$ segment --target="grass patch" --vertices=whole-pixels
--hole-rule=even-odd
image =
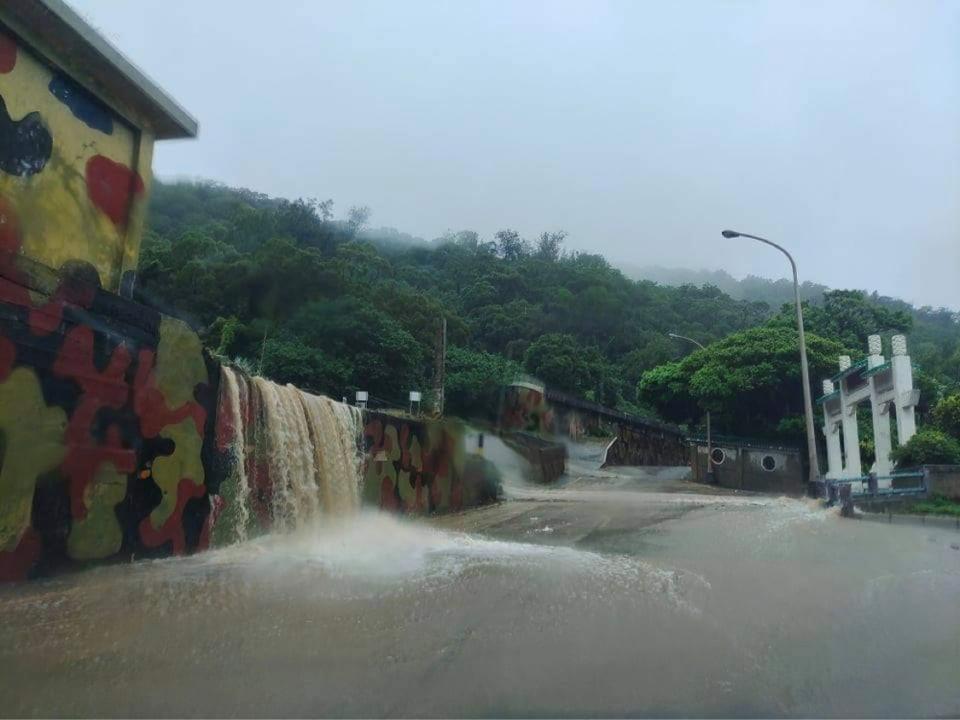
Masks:
[[[907,505],[903,509],[904,512],[923,515],[944,515],[956,517],[960,517],[960,502],[941,496],[935,496],[929,499]]]

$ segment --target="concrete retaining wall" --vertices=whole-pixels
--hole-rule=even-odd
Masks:
[[[929,494],[943,496],[956,501],[960,501],[960,465],[925,465],[923,469]]]
[[[468,453],[465,448],[465,426],[457,419],[435,420],[417,419],[374,411],[364,411],[364,466],[363,503],[387,510],[416,514],[455,511],[495,501],[499,490],[495,468],[479,454]]]
[[[217,530],[217,519],[231,517],[227,479],[234,476],[224,417],[218,406],[221,375],[218,363],[205,352],[196,333],[182,322],[98,288],[95,278],[55,272],[20,255],[15,275],[0,273],[0,580],[17,580],[91,563],[183,554],[203,550],[229,535]],[[486,502],[496,496],[495,481],[487,462],[464,451],[464,429],[459,423],[422,421],[370,412],[364,417],[365,502],[400,512],[444,512]],[[258,468],[258,493],[270,494],[271,468]],[[259,517],[259,531],[269,531],[269,517]]]
[[[533,482],[548,484],[554,482],[565,473],[567,453],[565,445],[550,442],[529,433],[510,433],[502,436],[502,440],[506,445],[520,454],[529,463],[529,475],[527,479]]]
[[[633,427],[622,425],[618,428],[617,436],[607,449],[603,466],[671,466],[686,465],[688,461],[688,443],[684,436],[667,432],[653,427]]]
[[[713,465],[714,481],[724,487],[753,491],[801,495],[807,491],[800,451],[796,449],[773,446],[752,445],[743,443],[721,442],[713,446],[714,454],[722,461]],[[693,469],[695,482],[707,482],[708,457],[706,444],[694,442],[689,445],[688,461]]]

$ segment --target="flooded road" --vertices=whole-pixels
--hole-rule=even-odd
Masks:
[[[950,716],[960,714],[960,534],[950,529],[845,520],[809,501],[725,493],[686,483],[675,470],[603,472],[573,460],[571,481],[553,490],[511,484],[507,503],[430,521],[403,520],[371,512],[291,535],[264,538],[195,557],[104,568],[48,580],[0,588],[0,710],[5,715],[361,716],[808,715]]]

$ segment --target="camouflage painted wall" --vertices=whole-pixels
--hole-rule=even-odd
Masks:
[[[456,420],[418,420],[377,412],[366,412],[365,416],[364,439],[365,448],[363,502],[387,510],[415,514],[456,511],[496,500],[498,492],[496,472],[481,456],[465,452],[465,427]]]
[[[554,422],[554,412],[546,400],[544,388],[535,386],[531,384],[514,384],[505,386],[501,408],[500,427],[505,431],[518,431],[542,434],[551,434],[555,433]]]
[[[0,26],[0,253],[22,254],[57,270],[68,264],[84,263],[88,280],[96,277],[104,288],[114,291],[131,289],[139,250],[150,172],[153,138],[128,125],[108,107],[59,70],[46,64]]]
[[[179,553],[205,546],[208,509],[206,467],[210,463],[217,371],[203,353],[198,336],[183,323],[106,292],[77,274],[58,274],[21,256],[0,271],[0,579],[13,580],[48,572],[65,565],[114,558],[150,557]]]
[[[237,430],[232,409],[225,404],[220,366],[204,352],[198,337],[186,324],[99,288],[80,273],[57,273],[20,255],[0,272],[0,581],[21,580],[91,563],[183,554],[235,541],[237,523],[243,523],[252,536],[272,528],[273,469],[254,451],[245,456],[250,516],[238,515],[235,456],[230,447]],[[496,498],[496,479],[484,458],[465,452],[464,427],[455,421],[422,421],[369,411],[363,417],[364,502],[389,510],[416,513],[454,511]],[[253,448],[264,426],[262,409],[239,394],[241,430]]]

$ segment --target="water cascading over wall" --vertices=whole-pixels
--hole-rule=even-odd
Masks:
[[[215,546],[245,540],[252,534],[268,530],[290,531],[323,521],[324,516],[347,515],[359,510],[361,494],[361,444],[363,428],[361,412],[358,408],[304,392],[291,385],[282,386],[260,377],[251,378],[224,365],[221,370],[217,439],[217,449],[228,454],[230,462],[217,494],[211,499],[213,518],[212,542]]]

